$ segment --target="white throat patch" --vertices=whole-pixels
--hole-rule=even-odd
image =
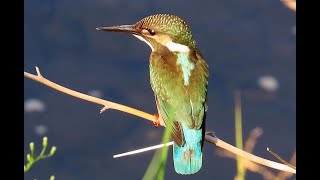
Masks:
[[[172,52],[181,52],[185,53],[190,52],[190,49],[188,48],[189,47],[178,43],[175,43],[171,41],[168,42],[164,45]]]
[[[154,49],[152,45],[150,43],[140,36],[133,34],[134,37],[135,35],[135,37],[149,45],[152,51],[154,51]]]
[[[184,84],[185,86],[189,85],[189,79],[191,75],[191,72],[194,68],[194,63],[192,62],[188,59],[189,54],[187,53],[180,53],[176,56],[178,56],[177,64],[180,65],[181,65],[181,67],[183,74]]]
[[[165,46],[172,52],[186,53],[190,52],[190,50],[187,46],[177,43],[172,42],[172,40],[167,38],[151,37],[159,43]],[[142,37],[138,35],[133,34],[135,37],[149,45],[153,52],[155,50],[151,43],[146,40]]]

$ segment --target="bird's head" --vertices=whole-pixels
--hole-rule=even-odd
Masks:
[[[193,39],[191,31],[187,24],[184,20],[179,17],[175,15],[163,14],[156,14],[144,18],[139,21],[133,25],[125,25],[106,27],[98,27],[97,30],[119,32],[130,34],[145,42],[151,47],[152,51],[156,51],[164,48],[169,50],[172,52],[188,52],[192,49],[196,48],[195,42]]]

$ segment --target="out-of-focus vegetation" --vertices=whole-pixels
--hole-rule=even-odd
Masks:
[[[37,155],[35,151],[35,145],[33,142],[29,143],[30,153],[29,152],[26,156],[27,163],[28,164],[24,165],[24,173],[28,172],[33,165],[37,162],[42,159],[45,159],[50,157],[54,155],[57,149],[56,146],[52,146],[49,153],[47,154],[45,154],[47,149],[48,143],[48,138],[46,137],[44,137],[42,143],[42,148],[41,152]],[[54,180],[55,177],[51,175],[50,180]]]

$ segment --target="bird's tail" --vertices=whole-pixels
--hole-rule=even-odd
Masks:
[[[197,172],[201,169],[202,165],[202,148],[201,144],[202,140],[202,129],[194,130],[196,129],[190,129],[186,127],[183,127],[183,131],[184,137],[185,142],[183,146],[180,147],[176,144],[174,144],[173,149],[173,158],[175,171],[179,174],[187,175],[189,174],[193,174]]]

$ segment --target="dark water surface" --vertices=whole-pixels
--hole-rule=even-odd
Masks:
[[[95,31],[96,27],[105,25],[132,24],[143,17],[157,13],[171,13],[183,17],[188,23],[192,30],[198,46],[210,67],[210,72],[208,96],[207,130],[215,131],[216,135],[231,144],[235,144],[234,131],[234,91],[239,88],[242,93],[243,136],[246,140],[252,128],[259,127],[263,128],[263,134],[257,143],[253,153],[260,156],[275,160],[265,149],[269,147],[286,159],[290,159],[296,145],[296,45],[294,29],[295,25],[295,13],[284,6],[280,1],[257,0],[239,1],[139,1],[93,0],[89,1],[36,0],[34,1],[25,1],[24,39],[25,47],[24,66],[26,71],[34,73],[34,66],[38,66],[45,77],[59,84],[84,93],[95,90],[102,94],[102,98],[131,106],[152,113],[156,112],[153,94],[149,82],[149,61],[150,47],[132,36]],[[59,149],[54,157],[39,162],[25,175],[25,179],[49,179],[50,174],[61,180],[116,179],[141,179],[150,162],[154,151],[113,160],[112,155],[134,149],[158,144],[162,136],[163,128],[153,128],[153,124],[140,118],[112,110],[99,114],[100,106],[63,94],[25,78],[24,95],[26,101],[32,98],[38,99],[45,105],[41,112],[25,112],[24,118],[25,153],[27,153],[29,141],[35,141],[36,145],[40,145],[43,136],[49,137],[49,145],[56,145]],[[236,164],[234,160],[218,156],[215,152],[217,148],[209,144],[204,145],[204,161],[202,170],[194,176],[181,176],[174,173],[171,151],[170,149],[166,172],[166,179],[233,179],[236,173]],[[248,172],[246,180],[262,179],[261,175]],[[261,81],[264,86],[259,84],[259,77],[270,77]],[[269,91],[264,88],[269,84]]]

